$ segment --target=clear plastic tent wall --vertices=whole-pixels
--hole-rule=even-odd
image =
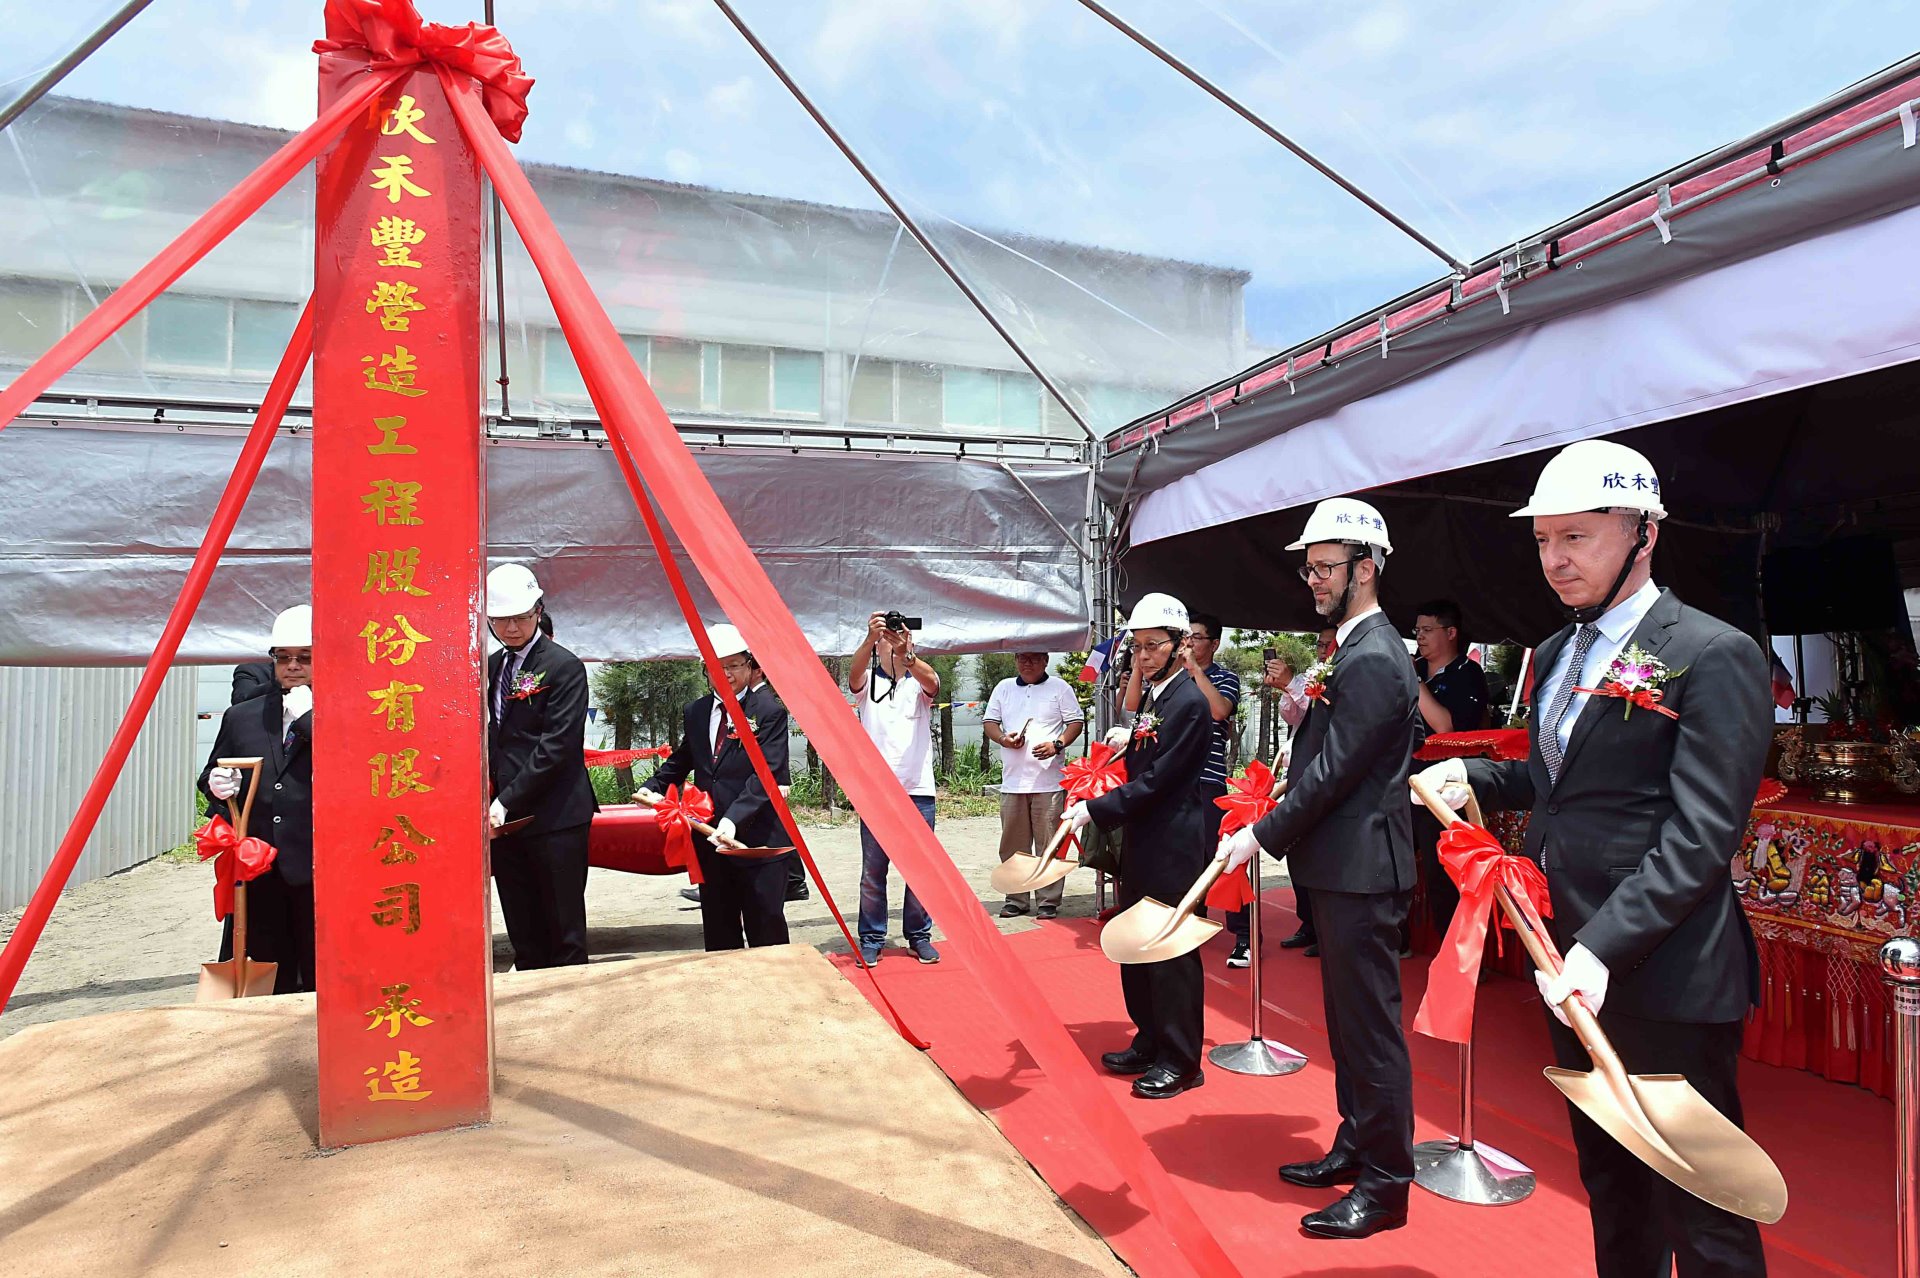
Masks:
[[[1081,460],[1076,447],[1385,301],[1664,168],[1818,99],[1909,51],[1894,5],[1840,0],[1813,13],[1785,4],[1630,3],[1541,11],[1516,2],[1329,6],[1252,0],[1114,0],[1111,8],[1432,242],[1425,247],[1336,181],[1229,111],[1078,0],[736,0],[733,6],[981,303],[977,310],[711,0],[496,0],[492,14],[538,80],[520,158],[653,386],[690,437],[766,446],[844,436],[849,501],[888,491],[869,455],[891,438],[988,466]],[[321,0],[156,0],[0,137],[0,381],[31,361],[313,114]],[[255,402],[311,282],[312,192],[300,180],[54,390],[150,417]],[[498,434],[562,436],[593,412],[538,281],[509,225],[501,247],[488,371]],[[1046,536],[994,547],[1010,565],[1045,561],[1049,587],[954,642],[1070,632],[1085,510],[1055,473],[1042,485],[1002,476],[993,504],[1027,507]],[[0,0],[0,104],[9,101],[119,5]],[[804,509],[808,545],[855,555],[890,526],[877,516],[847,533],[831,510]],[[962,519],[890,550],[962,556]],[[457,23],[484,17],[481,0],[420,0],[429,20]],[[888,495],[906,520],[946,489]],[[515,545],[514,554],[620,552],[620,547]]]

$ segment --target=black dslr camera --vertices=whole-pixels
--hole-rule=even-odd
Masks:
[[[906,616],[896,610],[890,610],[885,614],[884,619],[885,628],[892,631],[917,631],[923,628],[923,618],[915,616]]]

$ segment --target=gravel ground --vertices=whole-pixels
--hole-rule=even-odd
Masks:
[[[200,963],[215,958],[221,929],[211,916],[211,870],[202,865],[161,858],[69,890],[57,908],[0,1023],[0,1038],[36,1023],[112,1011],[192,1002]],[[685,878],[642,876],[594,869],[588,885],[589,947],[594,961],[649,952],[701,950],[699,908],[680,897]],[[969,882],[996,915],[1001,901],[986,884],[997,857],[999,826],[997,816],[943,820],[937,833]],[[857,906],[859,851],[857,826],[808,828],[807,841],[850,925]],[[848,948],[817,890],[811,900],[787,907],[793,940],[830,952]],[[1063,915],[1091,915],[1095,908],[1091,873],[1069,877]],[[899,938],[900,880],[896,874],[890,882],[892,961],[907,961]],[[494,923],[495,967],[503,972],[511,962],[504,927],[496,907]],[[1030,918],[997,920],[1004,933],[1033,927]],[[11,934],[19,914],[0,915],[0,939]]]

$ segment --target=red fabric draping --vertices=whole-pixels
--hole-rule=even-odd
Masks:
[[[304,308],[225,487],[154,650],[107,749],[41,881],[0,954],[0,1011],[5,1007],[67,881],[86,844],[174,660],[183,637],[224,549],[311,355],[313,343],[312,302]],[[64,366],[48,378],[48,383],[65,371]],[[126,294],[122,288],[106,305]],[[9,419],[0,408],[0,425]]]
[[[1270,766],[1257,759],[1249,762],[1243,775],[1228,780],[1228,794],[1215,798],[1214,803],[1224,811],[1219,831],[1222,837],[1235,833],[1254,824],[1278,806],[1272,792],[1275,782]],[[1232,872],[1221,875],[1207,893],[1204,903],[1208,908],[1236,911],[1250,905],[1254,899],[1249,870],[1243,866]]]
[[[1427,988],[1414,1022],[1415,1030],[1436,1038],[1463,1043],[1471,1041],[1474,1005],[1490,917],[1498,908],[1496,888],[1504,886],[1551,954],[1554,948],[1543,919],[1552,915],[1546,880],[1538,865],[1528,858],[1510,855],[1492,833],[1466,822],[1456,822],[1440,834],[1438,858],[1460,890],[1460,901],[1440,950],[1430,966]],[[1502,911],[1501,926],[1512,927]]]
[[[1084,758],[1068,761],[1063,770],[1063,785],[1068,802],[1088,802],[1124,785],[1127,779],[1125,757],[1105,742],[1096,742]]]
[[[586,767],[618,767],[641,759],[665,757],[671,753],[671,746],[654,747],[620,750],[600,750],[588,748],[584,751]]]
[[[441,70],[462,127],[534,260],[601,419],[606,426],[677,599],[710,672],[718,665],[652,507],[656,500],[726,616],[738,626],[868,826],[930,910],[946,927],[948,944],[971,970],[1077,1118],[1118,1168],[1144,1211],[1158,1220],[1197,1275],[1236,1275],[1238,1269],[1119,1108],[1030,977],[1016,959],[854,717],[624,346],[515,160],[481,115],[473,86]],[[716,680],[728,712],[789,831],[798,833],[726,681]],[[814,867],[802,840],[801,855]]]
[[[194,833],[197,853],[202,860],[214,859],[216,878],[214,893],[216,921],[224,921],[232,911],[235,883],[251,882],[272,866],[278,851],[263,840],[252,836],[241,838],[223,817],[214,816]]]
[[[693,822],[709,823],[713,815],[713,802],[705,792],[690,784],[682,792],[677,785],[670,785],[661,800],[653,809],[666,840],[666,856],[669,864],[685,868],[692,883],[699,884],[703,879],[692,839]]]
[[[1765,777],[1759,785],[1754,807],[1765,807],[1784,799],[1788,793],[1787,787],[1776,779]]]
[[[1529,732],[1526,728],[1442,733],[1429,736],[1414,756],[1419,760],[1430,761],[1487,755],[1502,760],[1521,760],[1527,758],[1530,750]]]
[[[536,81],[526,74],[520,60],[503,35],[494,27],[474,22],[459,27],[424,22],[410,0],[327,0],[325,11],[327,38],[314,42],[314,53],[359,50],[368,52],[372,71],[396,70],[430,62],[464,73],[480,83],[489,115],[502,137],[518,143],[528,111],[527,96]]]

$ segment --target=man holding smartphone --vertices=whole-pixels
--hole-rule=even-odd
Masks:
[[[1084,714],[1069,684],[1048,671],[1045,651],[1015,652],[1016,677],[1001,680],[990,695],[983,719],[983,734],[1001,748],[1002,765],[1000,861],[1019,853],[1037,855],[1047,847],[1064,811],[1064,753],[1084,729]],[[1033,893],[1009,893],[999,915],[1015,918],[1033,909],[1039,919],[1056,917],[1065,886],[1063,879]]]

